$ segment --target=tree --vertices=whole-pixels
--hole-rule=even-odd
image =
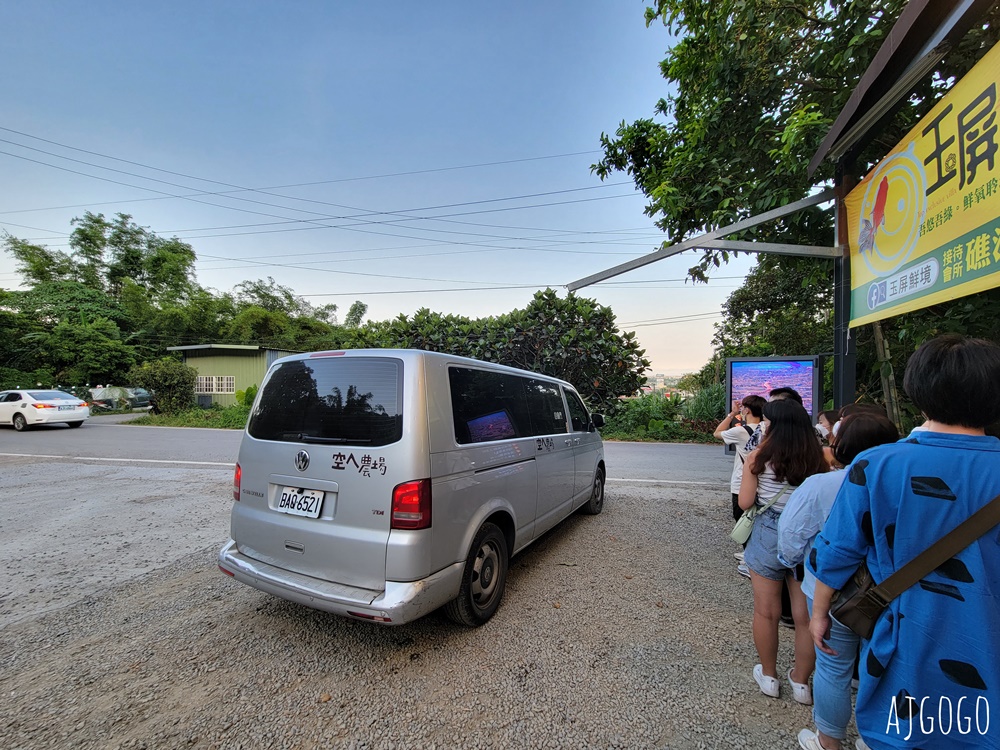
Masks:
[[[57,281],[75,279],[76,271],[73,261],[69,255],[21,240],[5,232],[3,236],[3,245],[5,250],[14,256],[17,263],[16,268],[29,283],[36,284]]]
[[[715,326],[714,345],[719,356],[758,356],[822,354],[832,351],[832,284],[828,281],[832,275],[832,262],[807,259],[779,259],[779,256],[764,255],[747,277],[743,285],[731,294],[723,305],[724,320]]]
[[[617,172],[628,173],[648,199],[646,212],[667,235],[666,245],[807,196],[817,184],[831,180],[833,165],[826,161],[814,178],[807,174],[807,164],[904,7],[907,0],[887,0],[878,4],[856,0],[658,0],[646,13],[647,26],[659,20],[679,38],[659,67],[670,92],[654,106],[660,120],[644,119],[621,125],[613,136],[601,135],[604,157],[592,168],[603,180]],[[721,327],[716,342],[720,349],[761,346],[778,354],[802,354],[794,329],[802,325],[802,336],[828,352],[818,341],[824,315],[817,303],[829,298],[831,279],[819,261],[780,257],[760,263],[760,275],[726,303],[734,318]],[[856,169],[860,175],[891,149],[957,78],[965,73],[1000,36],[1000,5],[992,7],[983,25],[975,29],[920,83],[876,137],[857,157]],[[829,245],[833,236],[832,215],[814,208],[745,232],[738,238]],[[795,282],[807,287],[808,307],[795,319],[772,320],[775,298],[766,287],[777,282],[787,296]],[[707,249],[689,272],[693,279],[706,281],[711,269],[729,260],[728,252]],[[875,353],[866,347],[858,349],[859,370],[867,370]],[[773,324],[784,332],[759,343],[759,330]]]
[[[368,305],[359,301],[355,301],[351,306],[346,316],[344,324],[347,327],[354,328],[359,327],[368,309]]]
[[[594,409],[609,408],[619,397],[636,393],[645,381],[644,372],[650,365],[632,332],[619,332],[611,308],[598,305],[596,301],[571,294],[561,299],[551,288],[537,293],[528,307],[496,317],[476,319],[436,313],[425,308],[417,311],[412,318],[402,315],[393,320],[369,323],[357,329],[339,329],[338,345],[346,347],[414,348],[445,352],[508,365],[559,377],[573,384]]]
[[[76,323],[61,321],[48,331],[31,336],[42,353],[44,362],[54,370],[57,380],[74,384],[99,381],[112,382],[120,381],[136,361],[134,349],[122,341],[118,327],[111,321],[104,318]]]

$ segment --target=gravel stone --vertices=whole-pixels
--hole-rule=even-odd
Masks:
[[[386,628],[306,609],[241,585],[218,572],[214,557],[224,538],[162,567],[107,586],[81,600],[25,616],[0,626],[0,731],[9,750],[56,748],[160,749],[343,748],[390,750],[401,748],[792,748],[799,729],[811,725],[811,710],[792,701],[787,685],[779,701],[761,695],[750,674],[756,659],[750,632],[752,600],[749,583],[734,572],[729,492],[685,485],[620,483],[610,489],[602,515],[573,517],[512,561],[504,601],[494,619],[478,630],[456,627],[439,612],[406,626]],[[153,521],[138,536],[166,534],[182,545],[188,532],[180,522],[161,528]],[[779,673],[791,666],[793,631],[781,629]],[[226,497],[228,483],[216,477],[198,490]],[[60,586],[73,587],[72,574]]]

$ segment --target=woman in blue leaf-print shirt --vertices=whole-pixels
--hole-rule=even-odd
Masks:
[[[810,629],[818,649],[831,653],[824,640],[829,624],[829,601],[863,560],[876,580],[881,582],[1000,494],[1000,440],[985,435],[985,427],[1000,419],[1000,347],[991,342],[947,334],[927,342],[909,359],[903,388],[928,421],[903,441],[862,452],[847,469],[848,475],[807,561],[817,580]],[[996,527],[892,601],[877,623],[871,641],[863,641],[855,712],[859,733],[873,750],[892,748],[1000,748],[1000,527]]]

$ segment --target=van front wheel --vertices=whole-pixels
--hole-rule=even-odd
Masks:
[[[596,515],[602,512],[604,502],[605,480],[603,471],[599,468],[595,473],[591,495],[588,501],[583,505],[581,509],[583,513],[591,515]]]
[[[506,540],[500,529],[492,523],[485,523],[477,533],[466,562],[458,598],[445,605],[446,614],[454,622],[472,627],[480,626],[491,618],[499,606],[504,590],[508,566],[508,552]]]

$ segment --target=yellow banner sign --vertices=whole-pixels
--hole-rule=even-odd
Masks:
[[[1000,286],[1000,159],[997,136],[998,126],[997,92],[1000,69],[1000,44],[993,48],[850,193],[846,198],[851,252],[851,327],[857,326]]]

